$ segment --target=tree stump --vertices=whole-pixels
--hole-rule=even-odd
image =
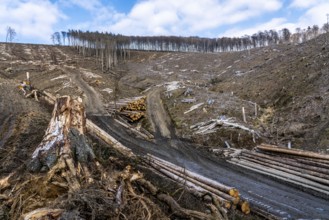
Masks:
[[[31,163],[29,165],[29,169],[33,172],[48,172],[49,178],[50,180],[54,174],[60,174],[68,183],[68,188],[74,190],[79,188],[80,186],[78,179],[84,178],[91,182],[89,168],[93,166],[92,161],[96,158],[85,136],[86,130],[86,117],[81,98],[73,99],[69,96],[62,96],[64,97],[57,98],[49,125],[44,136],[43,140],[36,149],[33,154]]]

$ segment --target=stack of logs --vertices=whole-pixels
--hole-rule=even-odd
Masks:
[[[145,162],[150,165],[156,170],[175,181],[184,186],[186,190],[190,192],[199,198],[206,200],[208,196],[217,207],[224,207],[224,210],[233,209],[239,208],[243,213],[248,214],[250,213],[250,209],[248,201],[243,201],[240,197],[238,190],[232,187],[228,186],[222,184],[197,174],[190,171],[182,167],[180,167],[171,163],[151,155],[146,155]]]
[[[134,122],[139,120],[140,119],[145,116],[146,106],[146,99],[145,95],[140,97],[129,98],[118,100],[115,104],[114,102],[110,103],[109,102],[109,107],[110,111],[114,111],[118,113],[118,114],[126,117],[130,122]]]
[[[230,160],[231,163],[268,175],[305,188],[318,192],[325,197],[329,197],[329,155],[325,154],[321,154],[313,152],[294,149],[283,148],[271,145],[267,145],[263,144],[256,147],[256,152],[248,151],[242,151],[239,156]]]

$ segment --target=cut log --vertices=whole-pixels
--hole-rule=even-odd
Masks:
[[[177,166],[173,164],[161,159],[151,155],[147,155],[152,159],[158,161],[161,163],[162,163],[176,171],[184,173],[185,175],[190,177],[201,182],[206,184],[212,187],[228,194],[231,196],[235,197],[239,197],[239,193],[238,190],[233,187],[227,186],[223,184],[221,184],[208,178],[204,177],[200,175],[185,169]]]
[[[197,193],[193,193],[194,195],[198,195],[200,192],[203,198],[206,194],[213,193],[208,190],[203,188],[204,187],[198,186],[198,182],[194,182],[194,183],[184,178],[179,175],[175,174],[171,171],[157,167],[161,172],[167,176],[186,186],[192,191],[199,192]],[[224,207],[228,209],[231,208],[232,204],[232,202],[231,202],[217,194],[215,196],[218,200]],[[155,166],[156,168],[156,165],[152,165]]]
[[[286,172],[292,174],[308,179],[313,181],[318,182],[322,184],[329,185],[329,180],[319,177],[313,175],[317,172],[308,172],[302,169],[291,167],[293,166],[286,165],[273,161],[267,159],[257,158],[253,158],[249,157],[241,156],[241,159],[247,160],[264,166],[267,167],[269,167]]]
[[[268,145],[263,144],[258,146],[257,145],[256,149],[264,151],[276,152],[281,153],[293,155],[305,157],[320,159],[327,160],[328,160],[329,163],[329,155],[316,153],[315,152],[299,150],[295,149],[289,149],[277,147],[278,146]]]
[[[300,186],[317,191],[324,194],[324,195],[329,196],[329,187],[324,185],[307,179],[302,177],[279,170],[268,167],[249,161],[240,160],[236,158],[232,158],[229,162],[230,163],[235,164],[244,168],[252,170],[256,172],[261,173],[265,175],[274,177]]]
[[[135,156],[133,152],[128,148],[123,145],[114,138],[107,133],[91,121],[92,120],[87,119],[86,122],[87,131],[94,134],[110,145],[119,152],[123,155],[127,156],[128,157],[133,157]]]
[[[201,186],[196,182],[194,180],[194,182],[187,179],[178,174],[173,172],[172,170],[168,170],[158,165],[154,164],[152,164],[153,169],[154,168],[168,177],[185,186],[190,190],[195,192],[197,192],[192,194],[196,195],[194,196],[201,197],[209,193],[213,193],[214,189],[210,189],[210,186],[208,189]],[[232,204],[232,201],[226,200],[228,199],[222,197],[222,196],[215,193],[217,195],[215,195],[218,200],[225,208],[231,208]]]
[[[161,167],[163,169],[165,169],[170,172],[192,183],[199,186],[208,191],[215,194],[220,197],[224,198],[224,199],[229,201],[236,205],[239,201],[240,200],[239,196],[234,197],[228,194],[228,192],[225,192],[208,185],[193,178],[185,174],[184,169],[183,172],[182,172],[178,170],[172,169],[173,168],[163,164],[162,164],[157,161],[152,161],[154,162],[150,164],[155,168],[158,169]]]
[[[322,178],[328,179],[329,181],[329,169],[327,169],[310,165],[306,165],[299,162],[295,160],[287,158],[278,157],[266,155],[259,153],[251,152],[247,151],[243,151],[240,155],[251,158],[266,161],[264,162],[269,162],[277,165],[281,165],[287,168],[289,168],[294,169],[294,170],[303,172],[304,171],[309,174],[312,175]]]

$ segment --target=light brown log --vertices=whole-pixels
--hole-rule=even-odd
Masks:
[[[200,198],[201,197],[205,196],[206,194],[210,193],[210,191],[205,189],[190,181],[183,178],[178,175],[177,175],[172,172],[162,168],[161,167],[154,164],[152,164],[153,169],[154,168],[168,177],[181,184],[185,186],[187,186],[188,190],[194,195]],[[218,195],[215,195],[216,197],[224,207],[228,209],[231,208],[232,204],[231,202],[222,197]]]
[[[91,121],[88,119],[87,118],[86,123],[87,131],[93,133],[111,146],[122,154],[128,157],[133,157],[135,156],[133,152],[128,148],[123,145],[118,141],[95,124]]]
[[[136,129],[124,123],[119,120],[115,119],[116,122],[124,127],[128,129],[134,133],[145,139],[149,139],[150,138],[146,135],[142,133]]]
[[[290,167],[291,168],[287,168],[286,166],[278,164],[274,165],[270,160],[259,160],[247,157],[243,157],[244,160],[247,160],[252,162],[258,164],[275,169],[286,172],[287,173],[302,177],[308,179],[322,184],[329,185],[329,180],[324,179],[320,178],[304,173],[295,170]]]
[[[212,187],[196,180],[184,174],[179,171],[174,170],[167,166],[157,162],[158,161],[152,161],[154,162],[150,164],[155,168],[159,168],[160,167],[167,170],[167,171],[171,172],[176,175],[199,186],[206,190],[219,196],[231,202],[233,202],[233,204],[238,204],[238,203],[240,199],[239,197],[233,197],[226,193]]]
[[[283,167],[290,168],[297,171],[302,172],[322,178],[327,179],[329,180],[329,170],[317,167],[302,164],[290,159],[280,157],[280,158],[274,156],[270,156],[258,153],[243,151],[242,156],[265,161],[265,162],[269,162],[276,165],[282,165]]]
[[[279,179],[284,181],[290,183],[304,187],[322,193],[327,196],[329,196],[329,187],[326,186],[322,184],[309,180],[302,177],[298,176],[282,171],[268,167],[255,163],[248,161],[240,160],[236,158],[233,158],[227,162],[237,165],[242,167],[246,169],[252,170],[259,173]]]
[[[244,201],[241,200],[238,205],[239,205],[241,211],[245,214],[250,214],[251,211],[249,203],[250,202]]]
[[[314,158],[318,159],[329,160],[329,155],[325,154],[321,154],[309,151],[306,151],[294,149],[289,149],[277,147],[278,146],[269,145],[261,144],[263,145],[259,145],[255,148],[257,149],[265,151],[275,152],[282,153],[299,156],[306,157]]]
[[[306,165],[310,165],[321,168],[328,169],[329,171],[329,164],[322,163],[315,160],[310,160],[299,158],[292,158],[299,162]]]
[[[300,161],[305,162],[313,162],[319,165],[316,166],[328,169],[329,167],[329,160],[321,159],[310,157],[306,157],[295,155],[288,154],[275,152],[267,151],[259,151],[260,153],[265,154],[270,156],[274,156],[286,158]]]
[[[190,177],[203,183],[217,189],[230,195],[231,196],[235,197],[239,197],[239,193],[238,190],[233,187],[227,186],[223,184],[217,182],[190,171],[181,167],[179,167],[173,164],[161,159],[151,155],[148,155],[150,158],[154,160],[164,164],[169,167],[179,172],[183,172],[185,175]]]

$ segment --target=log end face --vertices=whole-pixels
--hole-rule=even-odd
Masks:
[[[250,210],[251,212],[250,207],[250,206],[248,202],[247,201],[243,201],[245,202],[242,202],[241,207],[241,211],[245,214],[250,214]]]

